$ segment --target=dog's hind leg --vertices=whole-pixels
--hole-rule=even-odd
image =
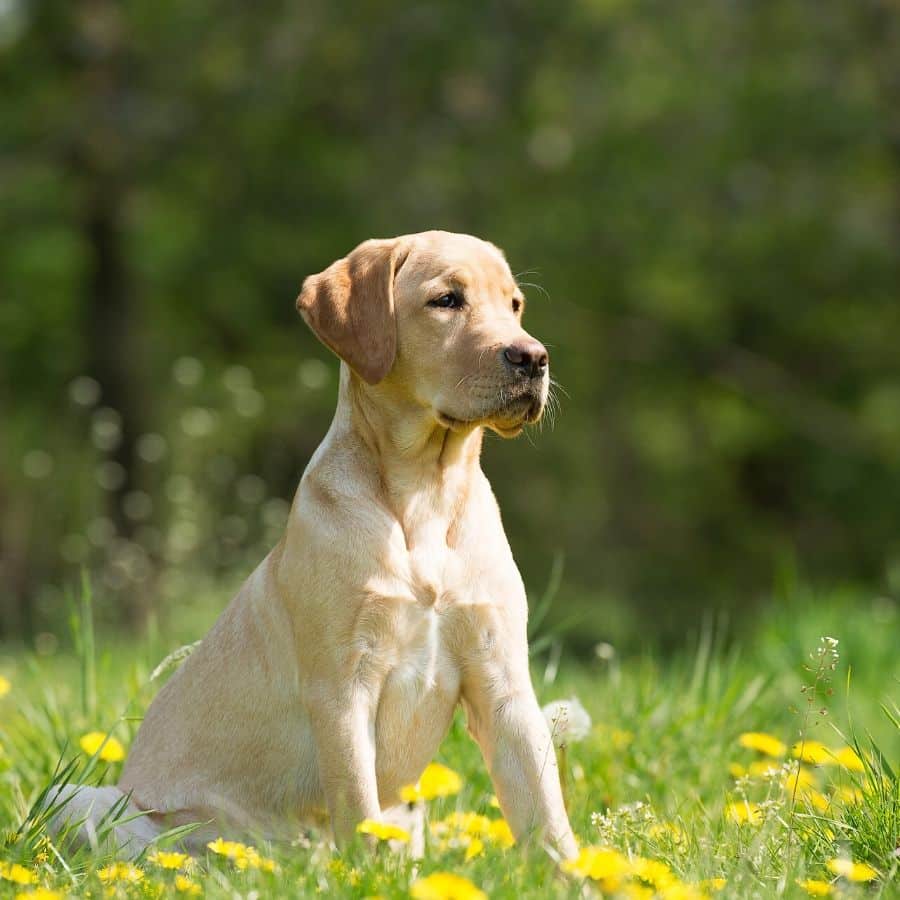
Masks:
[[[150,819],[146,812],[137,807],[120,788],[112,786],[97,787],[69,784],[49,793],[44,805],[51,813],[49,830],[56,838],[63,834],[75,846],[88,845],[94,848],[102,847],[115,850],[120,856],[135,859],[163,830]]]

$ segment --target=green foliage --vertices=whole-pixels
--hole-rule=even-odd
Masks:
[[[665,864],[679,881],[699,886],[708,897],[805,897],[796,881],[811,878],[829,883],[840,897],[897,896],[900,738],[896,702],[900,674],[892,628],[885,628],[878,609],[861,605],[848,617],[845,596],[828,595],[813,603],[792,598],[738,647],[728,647],[714,628],[698,631],[694,647],[667,659],[610,652],[590,663],[564,659],[558,671],[539,655],[533,676],[542,702],[577,695],[594,718],[587,738],[567,745],[568,804],[580,845],[609,846],[632,860],[643,858]],[[100,873],[114,861],[106,849],[73,849],[64,836],[49,844],[40,805],[51,782],[115,783],[122,763],[88,756],[80,747],[80,736],[100,728],[127,746],[159,682],[150,675],[161,658],[197,633],[198,623],[180,620],[135,651],[110,634],[87,639],[88,626],[81,620],[81,650],[37,657],[29,653],[0,656],[0,672],[12,685],[0,706],[0,862],[23,864],[40,882],[76,896],[101,892]],[[210,897],[314,895],[404,897],[415,879],[441,870],[463,875],[493,897],[582,897],[579,878],[560,877],[544,854],[487,845],[483,853],[467,861],[465,845],[444,847],[435,835],[419,867],[383,846],[373,855],[356,846],[340,857],[312,833],[290,846],[257,844],[261,858],[274,860],[275,872],[251,864],[242,870],[224,855],[202,855],[188,875]],[[464,777],[461,793],[429,802],[430,822],[462,810],[497,819],[485,766],[458,715],[438,757]],[[792,745],[804,738],[831,747],[852,746],[863,770],[828,761],[803,766],[810,783],[793,795],[784,781]],[[137,861],[143,880],[130,887],[126,872],[118,872],[117,896],[146,896],[173,890],[175,874],[147,855]],[[827,686],[813,652],[823,634],[836,636],[833,695],[820,691],[807,716],[808,685]],[[869,887],[835,876],[826,865],[836,858],[870,866],[879,874]],[[788,756],[769,757],[739,744],[741,733],[769,732],[785,744]],[[96,657],[96,710],[82,707],[83,681],[92,668],[83,658],[93,643]],[[745,803],[755,811],[752,823],[733,821],[730,805]],[[815,637],[797,652],[790,624]],[[25,889],[0,877],[0,897]],[[171,848],[179,834],[169,834],[160,843]],[[656,897],[685,896],[660,889]],[[772,766],[762,773],[752,767],[761,762]],[[867,635],[865,644],[853,640],[853,633]],[[735,764],[750,773],[735,778]],[[112,827],[115,811],[99,831]],[[709,879],[725,879],[718,891]]]
[[[894,595],[900,578],[896,512],[900,507],[900,308],[896,292],[900,270],[900,33],[887,0],[862,3],[669,4],[587,0],[531,5],[505,0],[415,6],[209,2],[193,8],[166,0],[10,0],[0,7],[0,231],[0,403],[3,433],[0,462],[0,626],[7,637],[57,631],[63,598],[51,585],[76,582],[81,565],[98,574],[97,615],[145,623],[171,602],[186,571],[236,578],[270,544],[302,468],[328,424],[337,367],[297,319],[292,305],[302,280],[367,237],[441,227],[482,234],[504,247],[529,296],[527,327],[547,342],[566,394],[556,427],[513,445],[490,440],[485,459],[529,583],[542,583],[557,552],[566,565],[551,620],[579,616],[576,642],[681,639],[685,626],[710,608],[750,614],[787,559],[816,583],[846,580]]]

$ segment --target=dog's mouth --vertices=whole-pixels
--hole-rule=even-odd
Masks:
[[[436,410],[436,417],[441,425],[454,431],[465,431],[478,426],[490,428],[502,437],[509,438],[517,436],[526,425],[535,424],[541,419],[545,405],[545,399],[539,392],[527,391],[510,398],[502,398],[500,404],[493,410],[482,415],[466,419],[457,418]]]

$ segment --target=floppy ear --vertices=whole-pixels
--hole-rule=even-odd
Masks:
[[[346,257],[338,260],[321,273],[306,278],[297,301],[298,310],[317,337],[369,384],[380,382],[390,371],[396,355],[396,328],[393,291],[394,277],[409,253],[398,239],[385,240],[370,240],[361,244]]]

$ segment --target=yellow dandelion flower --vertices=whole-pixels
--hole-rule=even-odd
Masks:
[[[487,895],[469,880],[461,876],[447,872],[439,872],[419,879],[410,886],[410,896],[416,900],[487,900]]]
[[[802,793],[806,790],[815,788],[817,784],[816,778],[813,772],[801,766],[799,766],[796,770],[787,774],[782,781],[782,787],[789,793]]]
[[[863,761],[852,747],[846,746],[834,751],[834,759],[837,764],[850,771],[863,772],[865,768]]]
[[[877,871],[869,865],[862,863],[855,863],[851,860],[847,859],[832,859],[826,863],[828,869],[834,874],[853,882],[866,882],[874,880],[877,876]]]
[[[101,882],[106,885],[118,882],[133,884],[140,882],[144,877],[144,872],[138,867],[130,863],[122,862],[116,862],[97,870],[97,874]]]
[[[469,841],[465,854],[465,860],[468,861],[482,854],[484,850],[484,843],[479,837],[472,837]]]
[[[603,883],[603,888],[609,892],[614,892],[630,873],[630,864],[626,857],[617,851],[609,848],[590,846],[581,848],[577,857],[562,862],[561,867],[563,871],[583,877],[589,877]]]
[[[232,844],[231,848],[226,847],[227,852],[230,848],[231,853],[225,853],[232,860],[236,868],[240,870],[252,869],[273,872],[277,869],[276,863],[272,860],[262,856],[253,846],[248,846],[235,842],[225,842],[226,845]]]
[[[663,840],[667,840],[674,844],[680,844],[686,840],[686,834],[683,828],[675,823],[667,822],[655,822],[648,826],[647,833],[650,838],[657,841]]]
[[[182,874],[175,875],[174,884],[177,891],[191,896],[196,896],[201,894],[202,890],[199,884]]]
[[[704,890],[716,892],[722,891],[727,885],[726,879],[722,877],[715,877],[703,880],[700,884],[700,888]]]
[[[779,764],[769,760],[759,760],[751,763],[746,772],[751,776],[759,778],[771,778],[777,776],[781,771],[781,767]]]
[[[804,801],[819,812],[823,812],[828,810],[831,804],[830,800],[827,796],[815,789],[806,789],[801,795]]]
[[[515,838],[510,827],[505,819],[491,820],[488,830],[488,837],[492,843],[504,849],[511,847],[515,844]]]
[[[39,887],[31,891],[20,892],[15,895],[15,900],[64,900],[64,894],[61,892],[41,887]]]
[[[220,837],[207,844],[208,849],[217,854],[231,857],[242,854],[246,851],[246,846],[240,842],[227,840]]]
[[[733,778],[738,779],[748,774],[747,768],[739,762],[731,762],[728,766],[729,773]]]
[[[727,819],[738,824],[745,824],[760,825],[764,820],[764,815],[758,804],[747,801],[739,801],[727,805],[725,811],[725,815]]]
[[[828,896],[833,893],[833,888],[831,884],[825,881],[815,879],[797,880],[797,885],[802,888],[811,896]]]
[[[628,882],[618,888],[616,896],[624,898],[627,900],[653,900],[658,894],[654,888],[635,882]]]
[[[361,834],[371,835],[375,837],[379,840],[397,840],[407,844],[411,839],[411,836],[409,832],[398,826],[371,819],[365,819],[357,825],[356,831]]]
[[[491,820],[486,816],[471,812],[459,811],[455,811],[447,816],[443,821],[451,828],[474,836],[487,834],[490,828]]]
[[[634,736],[633,732],[626,730],[617,728],[613,728],[610,734],[611,743],[614,750],[620,751],[628,748],[634,742]]]
[[[673,883],[676,879],[669,866],[659,861],[637,857],[631,861],[631,875],[658,888],[662,888]]]
[[[36,874],[27,868],[17,863],[7,863],[0,860],[0,877],[8,881],[21,885],[26,885],[35,884],[38,880]]]
[[[737,742],[743,747],[760,752],[768,756],[775,757],[783,757],[786,751],[786,745],[776,737],[766,733],[756,732],[747,732],[740,735]]]
[[[188,863],[191,858],[188,854],[176,852],[157,851],[148,856],[148,860],[164,869],[171,869],[175,870],[180,869]]]
[[[4,676],[0,675],[0,698],[1,698],[8,694],[11,690],[12,686],[10,681]]]
[[[126,757],[122,744],[115,738],[110,736],[103,732],[95,731],[82,736],[79,742],[81,749],[89,756],[99,755],[100,759],[107,762],[120,762]]]
[[[255,848],[236,841],[230,841],[220,838],[208,843],[207,847],[214,853],[225,857],[232,861],[237,868],[243,870],[248,868],[274,871],[276,867],[274,861],[261,856]]]
[[[455,795],[462,789],[462,779],[455,771],[439,763],[430,763],[425,769],[417,784],[403,786],[400,791],[401,800],[406,803],[412,803],[422,800],[428,800]]]
[[[657,896],[665,900],[708,900],[707,895],[700,889],[692,885],[676,881],[671,884],[665,886],[657,890]]]
[[[832,750],[819,741],[808,740],[803,742],[797,742],[792,748],[791,752],[794,757],[800,759],[804,762],[817,765],[831,764],[835,762],[835,756]]]

